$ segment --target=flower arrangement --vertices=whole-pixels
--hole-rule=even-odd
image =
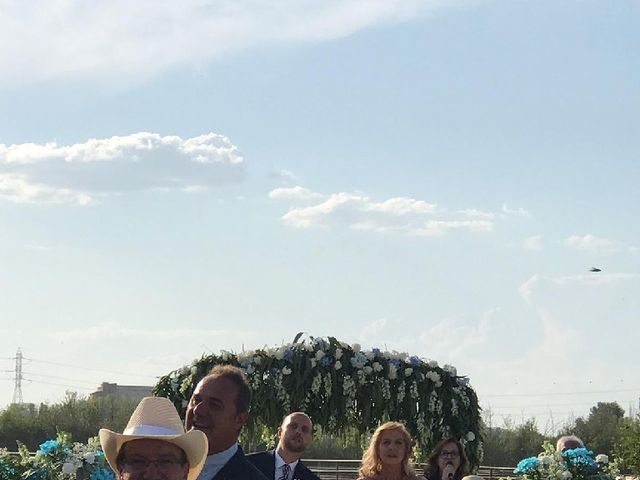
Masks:
[[[382,422],[389,420],[403,420],[415,439],[419,459],[424,459],[434,445],[443,437],[454,436],[462,440],[472,466],[479,466],[482,455],[482,443],[478,400],[466,377],[458,375],[454,366],[439,366],[437,362],[398,352],[389,352],[378,349],[364,350],[357,344],[350,345],[333,337],[302,339],[299,333],[292,343],[270,348],[264,348],[236,353],[224,351],[217,355],[205,356],[162,377],[155,386],[154,393],[171,399],[178,410],[183,414],[197,382],[217,364],[230,364],[240,367],[247,376],[253,395],[250,420],[243,430],[243,438],[261,438],[266,444],[271,441],[283,417],[292,411],[301,410],[309,414],[318,429],[347,440],[361,440]]]
[[[42,443],[34,456],[30,454],[25,446],[21,444],[18,445],[18,454],[11,454],[5,450],[0,450],[0,480],[14,480],[18,479],[33,480],[115,480],[115,476],[107,463],[103,453],[100,449],[97,437],[90,439],[87,444],[72,442],[70,436],[65,433],[59,433],[56,439],[51,439]]]
[[[515,474],[525,480],[612,480],[616,475],[615,467],[610,464],[607,455],[599,454],[594,459],[593,452],[585,448],[568,449],[563,452],[556,452],[554,446],[548,442],[543,445],[543,452],[536,457],[529,457],[520,461],[514,470]]]

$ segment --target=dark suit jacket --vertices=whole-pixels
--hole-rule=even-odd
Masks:
[[[247,460],[257,467],[268,480],[274,480],[275,472],[275,450],[255,453],[246,456]],[[299,460],[293,473],[293,480],[320,480],[318,476],[314,473]]]
[[[241,447],[239,446],[237,451],[234,455],[211,480],[265,480],[265,476],[252,464],[247,460]],[[200,479],[203,480],[209,480],[211,479]]]

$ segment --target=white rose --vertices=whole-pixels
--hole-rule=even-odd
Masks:
[[[292,373],[292,371],[288,366],[287,368],[286,366],[282,368],[282,371],[283,375],[288,375]]]
[[[275,352],[275,358],[278,360],[282,360],[284,357],[284,350],[282,347]]]
[[[413,372],[413,368],[406,368],[404,371],[405,376],[410,376]]]
[[[359,344],[355,343],[352,346],[352,350],[355,352],[359,352],[361,350],[361,346]]]
[[[372,373],[373,369],[373,368],[369,366],[365,366],[364,368],[363,366],[364,373],[368,375]]]
[[[475,436],[474,432],[470,431],[466,434],[466,440],[472,442],[470,441],[474,441],[476,437]]]
[[[392,380],[397,378],[397,371],[396,367],[392,364],[390,364],[389,367],[388,377],[391,381]]]
[[[253,358],[253,362],[255,365],[259,365],[261,362],[261,357],[257,356],[254,356]]]
[[[342,349],[338,348],[337,348],[335,352],[335,357],[336,359],[340,359],[342,357],[343,353]]]
[[[62,473],[66,475],[70,475],[75,473],[76,469],[75,463],[71,462],[65,462],[62,466]]]
[[[378,362],[374,362],[373,365],[373,370],[377,372],[379,372],[383,370],[383,366]]]
[[[373,360],[375,357],[375,355],[373,351],[366,351],[368,352],[364,352],[364,354],[369,361]]]
[[[334,369],[337,370],[339,370],[342,366],[341,362],[340,361],[336,361],[334,365]]]
[[[86,463],[91,464],[93,464],[95,460],[95,454],[92,452],[87,452],[83,457]]]
[[[313,358],[309,361],[311,362],[311,367],[314,368],[316,367],[317,361],[315,358]]]
[[[322,350],[318,350],[315,355],[315,359],[318,361],[324,357],[325,355],[325,354]]]
[[[572,478],[572,476],[571,472],[567,471],[563,471],[561,475],[563,479],[567,480]]]
[[[427,363],[429,367],[434,368],[438,367],[438,362],[434,360],[429,360]]]
[[[598,454],[595,458],[595,460],[597,463],[608,464],[609,462],[608,456],[604,454]]]

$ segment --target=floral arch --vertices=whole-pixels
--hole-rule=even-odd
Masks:
[[[283,417],[294,410],[306,411],[322,431],[349,440],[357,440],[370,433],[382,422],[390,420],[403,421],[415,439],[418,456],[422,461],[435,444],[444,437],[454,436],[463,442],[472,467],[479,466],[482,455],[480,411],[476,394],[466,377],[458,376],[455,368],[448,365],[440,366],[434,361],[396,352],[383,352],[378,349],[362,350],[358,344],[350,345],[332,337],[320,338],[309,337],[302,339],[299,333],[292,343],[272,348],[259,349],[237,353],[223,351],[218,355],[205,356],[162,377],[155,386],[154,393],[171,399],[182,414],[197,382],[217,364],[230,364],[240,367],[247,375],[253,394],[250,419],[242,435],[266,439],[272,438]]]

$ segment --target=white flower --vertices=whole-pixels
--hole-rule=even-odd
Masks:
[[[553,463],[553,459],[551,456],[543,454],[542,454],[537,457],[542,465],[550,465]]]
[[[397,370],[394,364],[389,364],[389,368],[388,377],[391,380],[396,379],[397,377]]]
[[[318,350],[315,355],[315,359],[318,361],[324,357],[325,355],[325,354],[322,350]]]
[[[254,369],[253,365],[248,365],[246,369],[246,374],[250,375],[254,373],[255,369]]]
[[[284,354],[285,350],[283,346],[276,351],[274,355],[277,360],[281,360],[284,358]]]
[[[604,454],[598,454],[595,458],[595,460],[597,463],[608,464],[609,462],[608,456]]]
[[[257,356],[254,356],[253,358],[253,362],[255,365],[259,365],[261,362],[261,357]]]
[[[340,361],[336,361],[334,365],[334,369],[337,370],[341,369],[342,365]]]
[[[372,373],[373,369],[373,368],[369,366],[364,366],[363,369],[364,373],[368,375]]]
[[[355,342],[352,346],[352,350],[355,352],[359,352],[361,349],[361,348],[360,344],[356,343]]]
[[[571,472],[567,471],[563,471],[561,475],[562,478],[566,480],[568,480],[572,478],[572,476]]]
[[[364,354],[369,361],[373,360],[375,357],[375,353],[372,351],[366,351],[368,352],[364,352]]]
[[[75,473],[76,469],[75,463],[71,462],[65,462],[62,466],[62,473],[66,475],[70,475]]]
[[[379,372],[383,370],[383,366],[378,362],[374,362],[373,365],[373,370],[377,372]]]
[[[335,352],[335,357],[336,359],[340,359],[342,357],[343,353],[342,349],[338,348],[337,348]]]
[[[466,440],[471,442],[475,440],[476,436],[475,436],[474,432],[470,431],[466,434]]]
[[[86,463],[91,464],[93,464],[95,460],[95,454],[92,452],[87,452],[83,457]]]
[[[192,366],[190,370],[191,374],[196,374],[198,369],[197,368],[196,366]]]
[[[427,363],[429,367],[434,368],[438,367],[438,362],[434,360],[429,360]]]
[[[317,361],[315,358],[313,358],[309,361],[311,362],[311,367],[314,368],[316,367]]]
[[[286,366],[282,368],[282,374],[284,375],[288,375],[292,373],[292,369]]]
[[[413,368],[406,368],[404,371],[404,375],[408,377],[409,376],[413,373]]]
[[[457,370],[454,366],[448,365],[444,365],[443,368],[443,370],[447,372],[452,376],[457,376]]]

